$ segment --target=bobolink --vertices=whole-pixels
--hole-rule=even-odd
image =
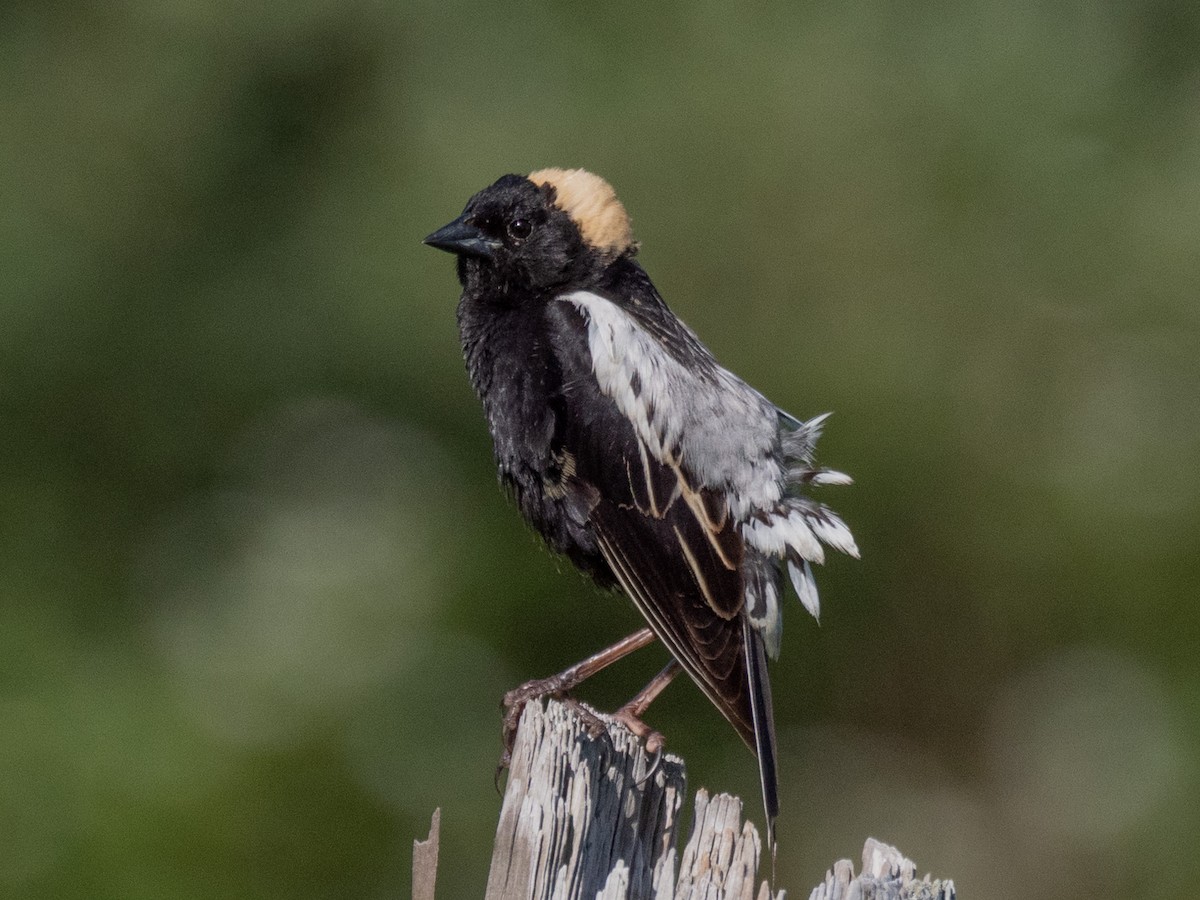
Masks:
[[[602,586],[622,588],[648,622],[647,628],[557,677],[529,683],[508,696],[511,707],[538,693],[567,689],[603,666],[658,637],[671,652],[674,662],[620,713],[643,736],[652,735],[639,716],[681,665],[758,756],[770,844],[778,808],[775,741],[766,658],[779,655],[784,569],[808,612],[820,612],[811,563],[824,561],[822,543],[857,557],[853,536],[838,516],[802,493],[809,485],[850,483],[846,475],[817,467],[812,457],[825,415],[800,422],[719,364],[691,330],[670,311],[638,262],[629,218],[608,182],[584,170],[544,169],[526,176],[506,175],[471,198],[461,216],[425,239],[426,244],[454,253],[463,290],[457,313],[467,371],[486,413],[501,481],[510,489],[523,515],[549,543]],[[510,707],[509,740],[516,720]]]

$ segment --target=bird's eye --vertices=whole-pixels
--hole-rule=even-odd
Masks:
[[[529,220],[522,218],[518,218],[510,222],[508,226],[509,234],[513,237],[520,240],[527,238],[531,233],[533,228],[532,224]]]

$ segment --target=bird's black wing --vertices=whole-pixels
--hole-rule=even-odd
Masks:
[[[648,439],[610,394],[613,384],[602,381],[588,334],[597,324],[570,302],[559,302],[549,313],[563,375],[564,404],[556,441],[572,461],[565,489],[588,500],[588,523],[599,552],[617,581],[684,669],[759,757],[768,820],[773,821],[777,808],[775,753],[770,692],[762,641],[745,612],[744,560],[747,548],[725,490],[703,484],[679,449]],[[624,388],[661,404],[671,390],[642,383],[635,377]],[[653,377],[653,364],[643,368],[646,380]],[[656,351],[630,346],[628,353]],[[688,403],[688,397],[680,395],[673,402]]]
[[[746,679],[741,613],[744,589],[739,569],[742,547],[725,539],[724,557],[713,546],[712,539],[723,540],[727,536],[708,531],[681,499],[669,500],[657,516],[647,508],[626,502],[634,497],[632,490],[618,497],[602,488],[602,498],[592,512],[591,522],[599,549],[620,584],[670,651],[751,747],[755,748],[753,718]]]

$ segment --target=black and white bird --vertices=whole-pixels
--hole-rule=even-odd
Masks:
[[[806,610],[817,617],[820,605],[811,566],[824,560],[823,544],[853,556],[859,553],[849,529],[837,515],[805,494],[810,486],[850,483],[847,475],[815,466],[814,449],[825,415],[801,422],[726,369],[667,306],[638,262],[629,217],[608,182],[586,170],[543,169],[526,176],[506,175],[470,199],[462,215],[424,240],[429,245],[456,254],[462,293],[457,316],[468,375],[484,406],[499,474],[524,516],[548,543],[601,585],[623,589],[650,627],[551,679],[532,682],[510,694],[509,740],[522,701],[540,693],[563,691],[619,657],[658,637],[673,655],[673,663],[620,713],[643,736],[658,738],[639,719],[646,706],[682,667],[757,755],[771,845],[778,804],[776,753],[767,659],[778,657],[785,571]]]

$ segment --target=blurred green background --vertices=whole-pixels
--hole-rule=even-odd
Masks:
[[[835,559],[819,576],[825,611],[819,628],[792,601],[775,690],[784,781],[779,883],[800,897],[869,834],[891,842],[973,898],[1186,896],[1200,877],[1200,566],[1200,6],[1180,0],[924,3],[593,4],[389,3],[375,0],[16,2],[0,8],[0,585],[0,895],[35,898],[407,897],[411,840],[444,808],[440,897],[481,895],[497,812],[498,699],[509,686],[560,668],[637,626],[636,615],[543,551],[496,488],[483,419],[461,368],[452,260],[419,244],[496,176],[551,165],[588,167],[611,180],[633,216],[643,262],[670,303],[728,365],[798,416],[833,410],[820,457],[858,482],[821,493],[855,528],[864,560]],[[681,680],[648,715],[689,763],[692,785],[741,793],[759,818],[754,761],[695,688]],[[581,695],[603,707],[619,704],[665,661],[657,646],[598,678]]]

